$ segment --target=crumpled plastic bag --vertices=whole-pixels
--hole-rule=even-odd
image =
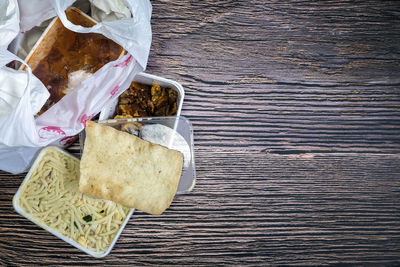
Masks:
[[[100,21],[111,21],[119,19],[127,18],[131,17],[131,14],[129,9],[125,4],[123,0],[112,0],[114,1],[106,0],[89,0],[91,4],[91,15],[95,20]]]
[[[97,21],[101,22],[104,21],[110,21],[117,20],[125,18],[133,17],[126,3],[122,0],[78,0],[72,5],[75,7],[88,14]],[[26,57],[52,20],[53,19],[48,19],[23,34],[19,34],[9,46],[9,50],[16,54],[21,58],[26,58]]]
[[[0,118],[10,113],[17,108],[19,101],[23,95],[27,86],[28,78],[26,71],[15,70],[7,67],[2,67],[0,70]],[[32,112],[35,114],[40,111],[41,108],[44,104],[50,95],[47,90],[35,76],[32,76],[31,81],[30,103],[32,107]]]
[[[2,34],[0,40],[0,60],[1,64],[0,73],[0,118],[12,112],[17,106],[20,100],[23,95],[28,84],[28,73],[24,71],[19,71],[3,66],[8,63],[8,58],[17,60],[18,58],[6,51],[8,45],[17,35],[19,31],[19,11],[17,2],[14,0],[0,0],[0,26]],[[36,77],[32,76],[31,81],[32,88],[31,93],[31,103],[33,112],[38,112],[49,96],[48,92]]]
[[[83,81],[70,93],[37,118],[34,117],[36,107],[31,103],[35,90],[42,90],[44,86],[32,73],[28,66],[25,77],[27,82],[21,86],[27,85],[22,90],[23,94],[10,111],[0,116],[0,169],[14,173],[24,172],[30,165],[35,155],[41,147],[49,145],[67,146],[85,126],[86,121],[92,118],[106,105],[118,97],[130,84],[134,76],[145,69],[151,44],[151,29],[150,25],[151,11],[151,3],[147,0],[129,0],[125,1],[133,17],[119,20],[101,22],[90,28],[72,24],[66,17],[65,10],[75,2],[74,0],[41,0],[19,1],[19,5],[15,0],[0,0],[0,6],[7,7],[7,12],[14,9],[14,13],[10,12],[0,17],[0,36],[8,34],[9,38],[2,41],[0,48],[0,68],[6,68],[6,64],[14,60],[25,62],[5,49],[19,31],[24,32],[57,14],[65,27],[76,32],[87,33],[91,32],[102,34],[125,48],[129,53],[117,60],[106,64],[91,76]]]
[[[16,0],[0,0],[0,24],[1,34],[0,43],[0,47],[7,47],[10,42],[16,37],[19,31],[19,12],[18,5]]]

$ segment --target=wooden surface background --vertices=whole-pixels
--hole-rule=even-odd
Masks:
[[[317,265],[333,264],[366,265],[400,265],[400,3],[395,1],[178,1],[153,1],[153,41],[147,72],[179,81],[184,86],[186,94],[182,114],[190,119],[194,125],[197,184],[192,194],[176,197],[171,207],[161,216],[153,216],[138,212],[133,215],[111,254],[103,259],[94,259],[46,232],[15,213],[12,207],[12,199],[24,176],[0,173],[0,265],[76,264],[85,266],[93,264],[120,265]]]

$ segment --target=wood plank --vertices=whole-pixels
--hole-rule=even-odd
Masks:
[[[197,184],[192,194],[176,197],[171,207],[161,216],[153,216],[138,212],[133,215],[112,253],[104,259],[93,259],[37,227],[15,213],[12,208],[11,200],[21,181],[22,176],[10,177],[2,173],[0,177],[0,249],[0,265],[15,264],[29,264],[33,262],[44,262],[50,264],[137,264],[141,265],[184,264],[208,265],[213,264],[274,264],[319,265],[333,263],[362,264],[389,264],[400,263],[400,211],[398,206],[400,195],[400,157],[396,155],[320,154],[274,155],[259,152],[217,151],[213,149],[196,150],[198,175]]]
[[[321,3],[310,1],[210,1],[197,3],[182,1],[154,2],[152,21],[154,41],[149,61],[149,68],[169,74],[165,66],[169,67],[171,75],[187,75],[188,80],[195,80],[209,83],[223,84],[227,82],[243,82],[252,78],[256,81],[268,83],[277,82],[292,84],[307,84],[319,86],[358,84],[356,85],[398,85],[400,81],[396,71],[400,68],[399,57],[400,49],[398,45],[400,38],[400,6],[397,1],[368,1],[364,2],[344,1],[325,1]]]
[[[196,145],[212,147],[263,150],[279,153],[329,152],[392,153],[400,152],[400,46],[400,5],[395,1],[378,2],[328,1],[321,2],[307,1],[206,1],[199,3],[184,1],[161,1],[153,3],[152,25],[154,38],[147,71],[176,80],[182,83],[186,91],[186,96],[182,114],[192,119],[196,132]]]
[[[147,71],[183,83],[186,94],[182,115],[189,117],[194,125],[198,182],[192,194],[177,197],[169,210],[162,216],[152,216],[137,212],[131,219],[112,253],[106,259],[93,259],[30,223],[13,211],[11,200],[24,176],[12,176],[0,171],[0,265],[90,265],[94,264],[107,265],[245,265],[282,264],[307,265],[341,264],[358,265],[400,265],[400,155],[400,4],[396,1],[229,1],[153,1],[153,42]]]

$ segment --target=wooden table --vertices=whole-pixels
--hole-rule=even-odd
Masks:
[[[103,259],[94,259],[46,232],[15,213],[10,202],[25,175],[0,174],[0,265],[76,264],[84,266],[91,264],[146,265],[312,265],[335,264],[400,265],[400,3],[393,1],[248,1],[179,1],[153,1],[153,41],[147,72],[179,81],[184,86],[186,95],[182,114],[193,122],[195,133],[195,151],[197,170],[197,185],[190,195],[176,197],[171,207],[161,216],[153,216],[138,212],[134,214],[111,254]]]

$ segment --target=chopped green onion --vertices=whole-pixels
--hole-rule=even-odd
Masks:
[[[74,225],[78,230],[78,226],[76,222],[74,220]]]
[[[88,222],[92,221],[92,216],[91,215],[87,215],[81,219],[85,220],[84,221]]]

